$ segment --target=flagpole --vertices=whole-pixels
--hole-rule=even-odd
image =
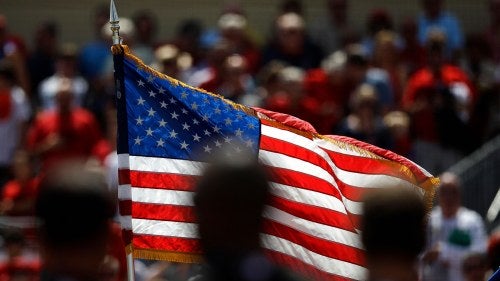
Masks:
[[[115,4],[113,0],[110,0],[110,18],[109,20],[110,24],[110,28],[112,32],[112,39],[113,45],[119,45],[122,43],[122,39],[119,34],[119,28],[120,30],[119,22],[119,18],[117,13]],[[127,281],[135,281],[134,262],[132,250],[128,251],[126,255],[127,271]]]

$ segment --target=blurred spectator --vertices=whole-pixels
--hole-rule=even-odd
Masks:
[[[393,93],[394,103],[399,106],[401,100],[403,88],[406,82],[407,74],[402,63],[400,61],[400,51],[398,45],[398,36],[395,32],[387,30],[382,30],[375,34],[372,58],[372,63],[374,67],[382,69],[388,73],[390,81],[390,85]]]
[[[187,84],[197,87],[200,87],[208,91],[213,91],[216,87],[216,85],[219,85],[222,79],[221,75],[223,66],[226,59],[230,54],[231,45],[225,40],[221,40],[217,42],[208,51],[205,61],[199,64],[195,71],[188,78]]]
[[[0,144],[0,187],[2,187],[12,176],[10,171],[15,150],[21,146],[24,141],[24,137],[28,124],[31,113],[29,102],[23,90],[16,85],[13,68],[9,62],[5,61],[0,61],[0,134],[3,138]]]
[[[464,276],[464,280],[469,281],[484,281],[485,279],[486,273],[488,266],[487,256],[483,253],[477,253],[471,252],[464,256],[462,264],[462,272]]]
[[[58,86],[56,97],[56,108],[47,110],[40,112],[28,130],[27,143],[28,150],[36,156],[40,158],[43,170],[61,161],[72,159],[80,159],[85,160],[92,156],[91,154],[95,146],[101,137],[100,129],[93,115],[88,111],[82,108],[74,106],[73,95],[73,87],[69,79],[63,79]]]
[[[466,208],[461,205],[461,187],[459,178],[450,172],[446,172],[440,176],[441,184],[438,190],[439,194],[438,201],[440,205],[431,212],[428,230],[428,241],[427,250],[423,256],[423,260],[426,266],[424,272],[424,280],[455,281],[464,281],[465,277],[462,270],[463,259],[468,252],[474,252],[485,253],[487,240],[484,224],[480,215],[474,211]]]
[[[279,87],[274,93],[268,96],[264,103],[264,108],[272,111],[286,114],[317,124],[322,121],[319,117],[318,112],[319,104],[316,100],[304,94],[304,84],[305,72],[300,68],[291,66],[287,66],[279,70],[278,75],[278,79]]]
[[[427,45],[428,61],[426,67],[416,72],[410,77],[402,100],[404,109],[412,116],[412,133],[415,139],[414,161],[435,175],[442,172],[462,158],[465,154],[470,152],[471,146],[471,141],[468,124],[471,110],[476,100],[475,90],[467,75],[458,67],[445,63],[444,54],[444,35],[440,32],[430,32]]]
[[[394,31],[394,25],[392,16],[384,9],[374,9],[369,15],[366,24],[366,34],[361,43],[363,46],[368,57],[372,57],[374,53],[375,45],[375,37],[379,32],[384,31]],[[401,39],[394,32],[394,44],[398,49],[402,46]]]
[[[103,27],[109,20],[109,9],[108,5],[102,5],[95,9],[94,21],[92,22],[93,26],[94,38],[82,47],[79,58],[79,68],[82,75],[89,80],[91,87],[93,87],[93,83],[101,77],[104,74],[105,62],[111,56],[110,49],[111,41],[107,39],[101,31]]]
[[[206,264],[205,270],[201,275],[191,278],[190,281],[207,280],[300,280],[289,272],[273,264],[263,253],[260,246],[260,234],[263,218],[261,214],[268,199],[269,188],[265,172],[252,157],[239,157],[223,160],[219,159],[204,172],[197,185],[194,200],[201,245]]]
[[[155,63],[153,64],[160,72],[178,80],[183,81],[187,81],[187,72],[191,66],[193,61],[191,56],[185,52],[181,53],[179,49],[175,45],[171,44],[164,44],[157,48],[154,53],[155,59]]]
[[[493,60],[491,54],[488,44],[484,36],[476,33],[468,35],[466,39],[465,55],[460,63],[461,67],[469,76],[478,93],[476,102],[471,110],[470,125],[474,138],[473,148],[476,148],[486,141],[500,132],[500,113],[499,109],[500,105],[500,96],[498,79],[499,69]]]
[[[347,56],[344,51],[336,51],[323,60],[320,68],[314,69],[307,71],[304,83],[305,87],[306,95],[316,100],[319,104],[318,113],[320,115],[320,122],[313,125],[319,133],[328,134],[332,132],[333,128],[337,126],[341,118],[346,114],[350,91],[349,85],[346,80],[346,68]]]
[[[10,32],[9,33],[7,19],[4,15],[0,14],[0,60],[14,53],[14,52],[18,52],[24,59],[27,55],[27,49],[23,38]]]
[[[34,166],[30,155],[25,151],[19,150],[14,156],[12,167],[14,178],[6,183],[3,187],[0,199],[0,213],[4,215],[13,216],[30,216],[34,214],[34,202],[38,189],[39,180],[35,175]]]
[[[7,255],[7,260],[0,262],[0,281],[39,281],[40,265],[39,259],[35,256],[27,251],[26,246],[26,241],[23,233],[17,230],[12,229],[3,234],[4,241],[4,245]]]
[[[62,45],[57,57],[55,64],[55,73],[41,82],[39,86],[39,98],[41,109],[46,110],[55,108],[56,104],[56,95],[63,80],[69,80],[71,86],[71,90],[73,94],[73,101],[75,106],[83,107],[88,92],[89,86],[86,80],[78,74],[77,59],[78,53],[77,46],[70,43]]]
[[[261,99],[265,101],[268,97],[273,95],[281,90],[281,84],[279,74],[281,70],[285,67],[283,63],[275,61],[272,61],[265,66],[261,68],[259,72],[256,76],[256,82],[257,84],[256,93]]]
[[[381,114],[384,114],[392,108],[394,104],[394,94],[391,85],[389,73],[379,67],[370,67],[367,55],[361,44],[351,44],[346,47],[347,58],[346,71],[346,79],[349,86],[349,95],[359,86],[363,83],[371,84],[375,89],[380,107]]]
[[[423,12],[418,19],[418,37],[421,45],[425,45],[429,36],[429,32],[439,30],[445,34],[445,43],[444,45],[445,57],[453,62],[457,61],[464,44],[463,33],[460,26],[459,20],[450,12],[443,10],[444,0],[420,0],[423,8]]]
[[[487,41],[492,57],[493,61],[498,64],[500,61],[500,36],[498,36],[500,29],[500,0],[488,0],[488,6],[490,17],[490,23],[485,32],[485,37]]]
[[[393,144],[390,132],[383,122],[382,115],[380,115],[380,106],[378,102],[376,91],[374,87],[368,84],[362,84],[354,93],[351,100],[351,113],[341,121],[335,132],[337,134],[350,137],[375,145],[382,148],[391,149]]]
[[[42,181],[35,205],[36,215],[40,222],[38,229],[38,238],[40,245],[41,258],[43,264],[42,268],[41,281],[50,280],[101,280],[102,267],[111,236],[111,222],[115,209],[115,200],[109,195],[103,175],[99,172],[83,166],[71,163],[64,163],[64,165],[50,171]]]
[[[29,74],[31,82],[31,88],[33,92],[31,96],[35,99],[33,103],[38,104],[36,100],[39,97],[39,83],[54,74],[55,70],[55,63],[58,53],[58,32],[59,26],[54,22],[42,22],[36,29],[34,39],[34,49],[29,56],[27,61]]]
[[[310,34],[314,42],[320,46],[325,52],[325,54],[331,54],[336,51],[343,48],[347,44],[354,42],[355,33],[348,21],[349,0],[324,0],[326,8],[327,14],[318,18],[316,22],[314,22],[310,30]]]
[[[412,157],[412,142],[410,134],[410,116],[406,112],[400,111],[390,111],[383,117],[383,121],[386,127],[389,129],[393,143],[391,150],[395,152],[400,155],[410,158]]]
[[[195,19],[188,19],[180,22],[179,26],[177,28],[175,37],[169,42],[174,45],[178,48],[180,52],[186,52],[192,57],[193,61],[193,66],[197,66],[202,59],[203,54],[202,54],[200,38],[202,33],[203,27],[199,20]]]
[[[271,39],[269,43],[264,48],[262,52],[262,64],[264,65],[271,61],[276,60],[298,67],[305,69],[305,70],[318,67],[323,57],[323,51],[316,45],[309,40],[306,34],[304,19],[300,15],[293,13],[288,13],[279,16],[275,21],[274,26],[274,31],[275,37]]]
[[[491,57],[492,57],[487,43],[484,37],[478,34],[470,34],[466,37],[465,46],[465,50],[463,58],[460,62],[460,66],[468,75],[472,83],[479,92],[491,89],[495,81],[495,74],[496,66]]]
[[[260,50],[247,33],[247,20],[244,15],[235,13],[223,13],[218,20],[218,27],[222,38],[226,40],[230,44],[231,48],[230,52],[233,54],[238,54],[244,57],[247,64],[248,71],[252,74],[256,73],[258,68],[260,65]]]
[[[299,0],[282,0],[282,1],[279,8],[279,12],[280,14],[293,13],[303,16],[304,16],[304,8],[301,1]]]
[[[260,106],[262,102],[260,98],[255,93],[255,84],[253,79],[249,72],[248,66],[244,56],[237,55],[231,55],[225,59],[222,70],[220,83],[214,90],[215,93],[219,94],[228,99],[247,106]]]
[[[26,61],[27,53],[26,46],[23,39],[17,35],[11,34],[8,30],[7,21],[6,17],[0,14],[0,60],[8,60],[13,65],[15,76],[15,81],[27,94],[31,93],[30,83],[27,69],[26,68]]]
[[[369,272],[368,281],[394,280],[407,281],[418,281],[417,263],[419,253],[425,248],[425,236],[426,216],[425,207],[422,197],[413,190],[402,188],[385,188],[371,191],[364,197],[363,212],[361,223],[361,234],[366,253],[367,268]]]
[[[157,24],[156,19],[153,12],[146,10],[142,10],[135,13],[133,19],[134,25],[136,30],[134,44],[134,54],[141,58],[141,59],[146,65],[150,65],[154,60],[154,49],[156,46],[155,38],[157,29]]]
[[[416,71],[425,65],[426,56],[424,47],[419,43],[417,36],[418,29],[415,20],[411,18],[406,18],[402,23],[399,29],[399,33],[401,36],[403,41],[402,43],[403,45],[401,51],[401,61],[404,65],[407,76],[406,79]]]

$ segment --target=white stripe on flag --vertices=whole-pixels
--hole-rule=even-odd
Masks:
[[[197,230],[197,224],[193,223],[189,223],[168,221],[163,221],[143,219],[139,219],[133,218],[132,220],[133,232],[136,234],[140,234],[162,236],[172,237],[191,238],[199,238]]]
[[[276,208],[267,205],[263,212],[263,217],[284,225],[288,226],[296,230],[314,237],[358,248],[363,250],[359,234],[342,229],[310,221],[294,216]]]
[[[342,202],[337,198],[333,196],[313,191],[286,185],[273,182],[270,182],[270,193],[282,198],[292,201],[309,205],[325,208],[342,213],[347,214],[346,208]]]
[[[194,161],[188,160],[174,159],[162,158],[151,157],[137,156],[130,156],[130,170],[136,171],[151,172],[167,173],[189,175],[195,175],[193,176],[201,175],[206,164],[201,162]]]
[[[118,154],[118,168],[121,169],[129,169],[129,154]]]
[[[279,153],[261,150],[259,152],[259,159],[263,164],[268,166],[286,169],[293,171],[299,172],[313,176],[326,181],[334,185],[334,178],[330,173],[318,166],[306,161],[292,157]]]
[[[132,198],[131,192],[131,188],[130,184],[122,184],[118,186],[118,196],[119,200],[131,200]]]
[[[194,193],[187,191],[166,190],[162,189],[142,188],[132,187],[132,201],[137,202],[143,203],[158,204],[173,205],[186,206],[194,206],[193,197]]]
[[[331,274],[345,277],[357,280],[366,280],[367,275],[367,271],[365,268],[358,265],[324,256],[309,250],[299,245],[284,239],[274,236],[266,234],[261,234],[261,243],[263,247],[272,251],[276,251],[296,258],[320,270]]]
[[[132,228],[132,217],[130,216],[118,216],[120,224],[122,229],[131,230]]]

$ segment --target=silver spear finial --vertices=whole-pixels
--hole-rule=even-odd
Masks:
[[[119,22],[119,18],[117,13],[115,4],[113,0],[111,0],[110,5],[110,17],[109,21],[111,26],[110,28],[112,32],[112,40],[114,45],[122,44],[122,40],[119,34],[119,28],[120,30]]]

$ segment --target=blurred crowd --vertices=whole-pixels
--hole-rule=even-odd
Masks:
[[[159,71],[195,87],[199,87],[245,105],[294,115],[311,123],[318,133],[345,135],[391,150],[414,161],[436,176],[442,173],[500,132],[500,0],[488,0],[484,6],[490,13],[488,28],[467,34],[462,31],[460,19],[447,9],[444,0],[419,0],[421,11],[413,18],[404,18],[397,25],[394,16],[382,7],[371,11],[365,20],[364,30],[355,30],[349,23],[349,0],[324,0],[324,17],[305,18],[306,1],[282,0],[275,8],[276,14],[266,38],[253,29],[242,6],[231,3],[223,7],[215,25],[208,28],[196,17],[180,22],[172,39],[157,34],[158,15],[148,10],[138,11],[130,18],[120,18],[120,35],[136,56]],[[32,38],[24,38],[10,32],[9,27],[17,20],[0,16],[0,168],[0,214],[11,216],[32,216],[40,177],[48,169],[68,159],[85,158],[90,164],[105,172],[112,190],[117,188],[116,159],[116,116],[108,5],[96,8],[93,25],[94,35],[82,46],[60,41],[58,22],[41,21]],[[21,242],[25,238],[6,234],[4,244]]]

